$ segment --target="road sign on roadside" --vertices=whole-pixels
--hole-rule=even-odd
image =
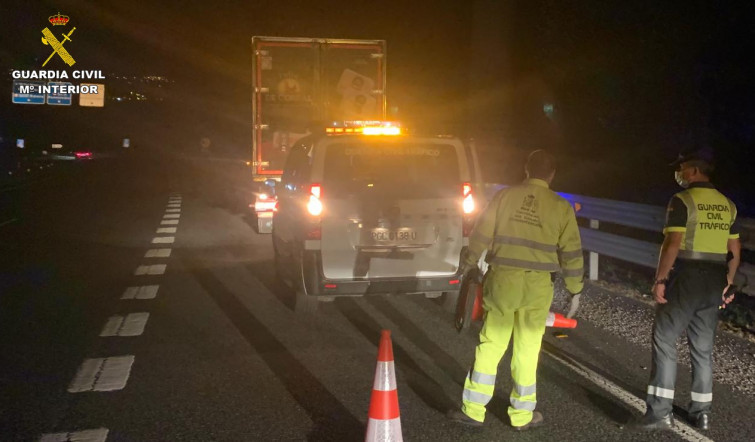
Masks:
[[[16,104],[45,104],[45,94],[42,88],[46,83],[39,81],[17,80],[13,80],[13,85],[12,102]]]
[[[79,105],[89,107],[104,107],[105,91],[105,84],[85,84],[83,83],[80,85],[84,90],[84,86],[88,86],[90,91],[96,88],[97,92],[95,93],[79,94]]]
[[[48,105],[63,105],[70,106],[72,103],[72,93],[67,93],[53,92],[56,88],[51,88],[50,92],[46,96]],[[49,82],[47,86],[58,86],[59,89],[63,85],[67,88],[72,86],[72,84],[67,82]]]

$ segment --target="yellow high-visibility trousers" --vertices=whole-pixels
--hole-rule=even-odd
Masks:
[[[553,297],[553,284],[549,272],[494,267],[486,277],[483,289],[484,324],[480,334],[480,344],[476,347],[474,364],[465,381],[462,410],[467,416],[480,422],[484,421],[487,405],[494,393],[497,370],[513,332],[513,351],[511,363],[511,373],[513,384],[508,411],[512,426],[523,426],[530,422],[536,405],[536,374],[539,354],[547,316]]]

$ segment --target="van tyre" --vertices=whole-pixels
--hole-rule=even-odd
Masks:
[[[297,255],[299,258],[296,267],[299,273],[298,277],[296,278],[297,282],[294,286],[296,291],[295,298],[295,305],[294,310],[296,314],[304,318],[312,318],[316,314],[318,306],[318,298],[307,294],[307,283],[304,269],[305,263],[304,264],[305,256],[304,251],[297,247]]]
[[[305,294],[301,288],[296,290],[295,306],[294,310],[296,314],[304,318],[311,318],[316,314],[318,305],[318,301],[316,297]]]
[[[289,278],[285,270],[286,266],[283,256],[281,256],[278,250],[277,242],[274,236],[273,239],[274,265],[275,274],[277,281],[281,283],[286,286],[290,286]]]

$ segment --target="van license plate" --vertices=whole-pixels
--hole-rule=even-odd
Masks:
[[[408,228],[391,229],[379,228],[374,228],[371,233],[372,240],[376,243],[384,244],[387,243],[407,243],[416,241],[417,237],[417,233],[414,229]]]

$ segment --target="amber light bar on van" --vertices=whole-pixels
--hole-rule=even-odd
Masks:
[[[352,134],[375,135],[383,135],[394,136],[403,134],[399,123],[384,121],[345,121],[343,122],[334,122],[333,126],[324,128],[327,134]]]

